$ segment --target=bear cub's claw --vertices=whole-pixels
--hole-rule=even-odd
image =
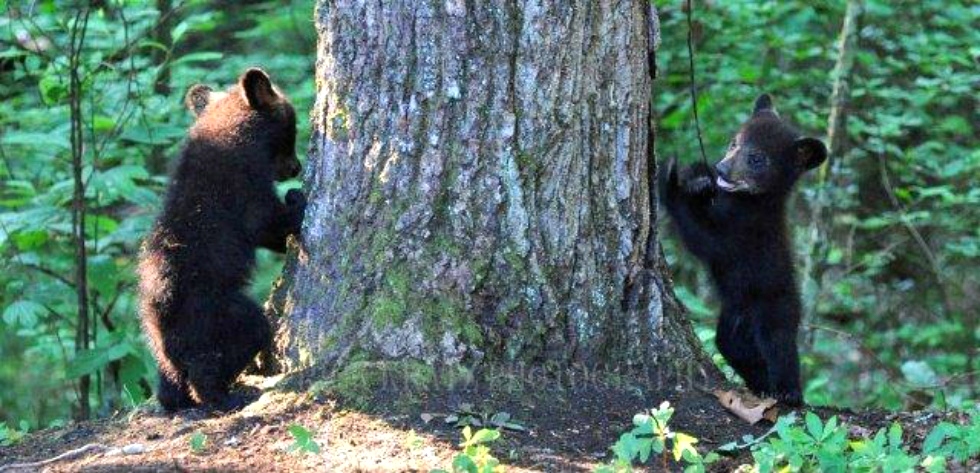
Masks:
[[[804,406],[802,394],[798,392],[792,393],[785,393],[776,393],[769,396],[774,398],[782,404],[791,407],[800,407]]]
[[[715,176],[712,169],[703,163],[696,163],[682,170],[681,180],[683,183],[684,192],[690,195],[711,195],[714,191],[714,184]]]
[[[713,190],[713,181],[710,177],[704,176],[699,176],[689,179],[685,184],[685,192],[692,195],[712,194]]]

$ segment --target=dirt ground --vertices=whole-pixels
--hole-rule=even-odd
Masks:
[[[609,446],[631,426],[632,415],[668,400],[676,410],[670,427],[700,439],[699,448],[703,453],[749,434],[761,435],[772,426],[764,421],[753,427],[726,411],[708,391],[667,387],[656,391],[598,383],[585,383],[580,386],[542,382],[518,392],[507,388],[470,387],[449,392],[423,394],[413,393],[418,401],[410,405],[384,401],[395,399],[398,393],[380,390],[374,396],[376,408],[369,410],[346,408],[332,396],[270,388],[275,379],[249,379],[264,390],[261,397],[241,411],[218,417],[191,410],[170,417],[149,406],[108,419],[72,424],[64,428],[36,432],[15,446],[0,449],[0,471],[172,472],[195,471],[234,471],[265,472],[428,471],[435,468],[450,469],[461,431],[445,417],[462,412],[484,413],[486,418],[504,411],[524,430],[504,430],[502,438],[490,445],[495,456],[511,471],[589,471],[610,460]],[[855,412],[816,409],[821,416],[837,415],[844,421],[870,433],[897,420],[904,425],[907,438],[917,445],[941,416],[930,413]],[[319,454],[289,451],[295,441],[288,427],[298,424],[311,432],[320,449]],[[96,446],[60,461],[19,469],[4,469],[14,463],[37,462],[91,444]],[[711,467],[715,471],[731,471],[751,459],[746,452],[741,457],[727,458]]]

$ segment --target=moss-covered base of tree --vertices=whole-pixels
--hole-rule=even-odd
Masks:
[[[581,367],[564,368],[519,364],[486,364],[469,367],[460,365],[438,366],[411,359],[398,360],[355,360],[329,374],[321,370],[312,369],[290,374],[278,385],[281,389],[308,393],[317,398],[334,398],[344,407],[368,412],[409,413],[418,412],[434,399],[457,399],[464,404],[466,397],[497,399],[518,399],[555,396],[559,394],[572,395],[579,392],[627,393],[643,399],[662,398],[667,394],[687,391],[705,393],[720,385],[719,380],[701,371],[673,366],[660,370],[606,370]]]

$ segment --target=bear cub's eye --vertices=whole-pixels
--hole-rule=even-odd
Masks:
[[[765,161],[764,157],[759,154],[750,154],[749,159],[749,164],[753,167],[759,167],[763,165]]]

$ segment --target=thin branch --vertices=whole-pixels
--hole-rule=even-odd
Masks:
[[[149,27],[141,34],[135,37],[131,40],[127,42],[121,47],[106,57],[105,62],[115,62],[120,61],[130,56],[133,49],[140,41],[147,37],[154,35],[161,27],[165,26],[167,20],[174,16],[187,5],[187,0],[181,2],[166,13],[161,15],[159,19],[155,22],[153,26]]]
[[[63,275],[49,268],[30,263],[19,263],[27,268],[48,276],[60,282],[73,289],[75,288],[75,282]]]
[[[883,151],[878,151],[877,158],[881,183],[892,206],[899,215],[899,221],[916,243],[928,263],[943,300],[943,307],[946,314],[952,313],[952,305],[945,287],[946,279],[943,275],[940,263],[920,232],[909,220],[906,207],[897,199],[888,173]]]
[[[4,472],[22,470],[26,470],[35,471],[44,466],[56,462],[73,459],[91,452],[96,452],[101,453],[109,449],[108,445],[92,443],[78,448],[67,451],[54,457],[39,461],[23,463],[14,463],[0,467],[0,472]]]
[[[115,332],[115,327],[110,318],[111,313],[123,293],[124,284],[120,283],[116,286],[116,291],[113,297],[104,309],[100,311],[100,318],[105,328],[110,332]]]
[[[873,361],[889,375],[890,381],[894,381],[901,382],[902,377],[904,376],[898,368],[886,363],[878,357],[876,353],[865,345],[862,340],[850,333],[842,330],[831,327],[810,323],[805,325],[806,328],[819,330],[831,333],[847,339],[856,345],[859,350]]]
[[[710,167],[706,155],[698,113],[694,55],[693,48],[693,26],[692,22],[693,10],[693,6],[691,0],[687,0],[686,18],[688,30],[687,35],[687,42],[689,65],[689,87],[693,114],[697,138],[701,155],[702,162],[706,167]],[[712,187],[717,185],[712,178]]]
[[[82,97],[82,82],[80,78],[80,62],[91,10],[85,8],[76,13],[71,27],[69,63],[69,93],[70,105],[72,172],[74,187],[72,202],[72,223],[75,251],[75,290],[77,299],[78,321],[76,328],[76,353],[87,350],[90,344],[89,301],[87,274],[88,258],[85,237],[85,220],[86,214],[84,181],[82,177],[84,152],[84,142],[81,103]],[[86,419],[90,414],[88,392],[90,381],[89,375],[84,375],[79,378],[79,417]]]
[[[64,340],[62,338],[58,329],[57,324],[52,323],[52,331],[58,343],[58,348],[61,353],[64,365],[67,366],[69,362],[69,358]],[[42,304],[49,314],[64,322],[71,328],[73,327],[74,323],[70,318],[53,309],[53,308],[46,304]],[[70,384],[72,389],[75,393],[76,397],[80,397],[80,387],[77,379],[74,378],[67,380]]]

